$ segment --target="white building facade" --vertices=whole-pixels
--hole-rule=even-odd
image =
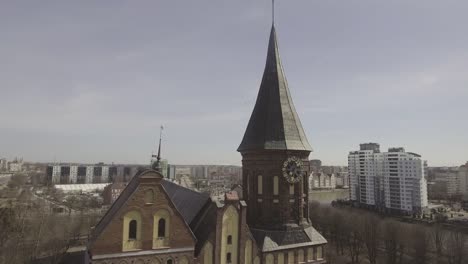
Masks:
[[[402,148],[392,148],[387,152],[381,154],[379,145],[375,143],[361,144],[359,151],[350,152],[348,159],[350,190],[350,199],[364,205],[378,209],[393,212],[398,212],[408,214],[420,214],[424,208],[426,208],[428,203],[427,196],[427,181],[424,176],[425,164],[420,155],[413,153],[407,152]]]

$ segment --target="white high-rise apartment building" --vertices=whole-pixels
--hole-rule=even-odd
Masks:
[[[379,144],[373,143],[360,144],[360,150],[350,152],[348,159],[348,164],[350,187],[350,200],[358,202],[363,205],[390,212],[411,213],[421,213],[428,203],[427,198],[427,181],[425,177],[425,164],[420,155],[406,151],[402,148],[390,148],[388,152],[381,153]]]

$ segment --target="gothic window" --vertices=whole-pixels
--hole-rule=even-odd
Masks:
[[[258,182],[257,186],[258,194],[261,194],[259,195],[263,194],[263,179],[262,175],[259,175],[258,178]]]
[[[232,236],[230,235],[228,235],[227,240],[227,244],[232,244]]]
[[[299,251],[298,249],[297,258],[297,262],[300,263],[304,263],[304,252],[301,248]]]
[[[278,195],[279,193],[279,178],[278,176],[274,176],[273,181],[273,193],[274,195]]]
[[[173,264],[173,260],[172,259],[168,259],[166,262],[166,264]]]
[[[163,218],[161,218],[158,222],[158,237],[165,237],[166,235],[166,220]]]
[[[278,253],[277,256],[277,264],[284,264],[284,254],[282,253]]]
[[[323,254],[322,249],[322,248],[323,247],[319,246],[317,248],[317,253],[316,255],[318,260],[322,259],[323,257],[322,252]]]
[[[288,254],[288,264],[292,264],[296,263],[293,261],[295,260],[294,251],[289,251]]]
[[[265,259],[265,263],[268,264],[274,264],[274,258],[273,254],[269,253],[271,254],[267,254]]]
[[[227,263],[231,263],[232,261],[231,257],[231,253],[227,253],[226,259]]]
[[[129,230],[128,239],[131,240],[131,239],[136,240],[137,238],[137,221],[135,220],[131,220],[129,223]]]
[[[314,260],[314,252],[313,248],[308,248],[307,251],[307,260],[310,261]]]

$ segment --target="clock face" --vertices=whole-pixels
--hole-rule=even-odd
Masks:
[[[300,181],[302,177],[303,173],[302,168],[302,161],[298,158],[293,156],[293,157],[288,158],[283,164],[283,175],[289,183],[296,183]]]

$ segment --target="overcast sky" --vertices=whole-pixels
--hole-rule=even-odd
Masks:
[[[241,156],[236,152],[253,108],[264,68],[271,14],[271,0],[240,0],[56,1],[14,1],[0,0],[0,155],[9,158],[21,156],[30,161],[148,163],[152,151],[156,149],[159,126],[164,125],[163,157],[175,164],[240,164]],[[402,145],[409,151],[420,153],[432,165],[460,165],[468,160],[468,0],[395,0],[387,1],[365,0],[277,0],[276,20],[281,56],[295,105],[314,151],[309,158],[319,158],[326,164],[346,165],[348,151],[357,150],[361,142],[379,142],[383,149]]]

